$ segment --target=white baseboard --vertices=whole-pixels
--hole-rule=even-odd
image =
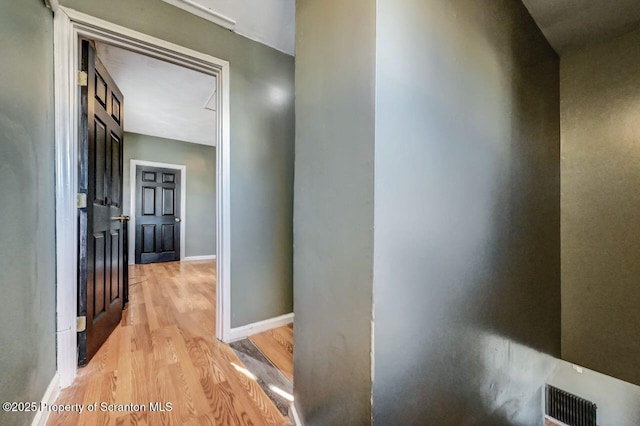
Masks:
[[[60,393],[60,377],[58,372],[56,372],[53,377],[44,394],[41,401],[43,404],[49,406],[54,404],[58,397]],[[34,417],[32,422],[32,426],[45,426],[49,417],[50,410],[46,409],[37,411]]]
[[[294,317],[294,313],[289,313],[281,316],[257,322],[243,326],[230,329],[226,335],[225,343],[228,343],[243,339],[255,334],[283,326],[287,325],[293,322]]]
[[[295,426],[304,426],[304,425],[298,413],[294,402],[289,407],[289,414],[290,418]]]
[[[201,256],[189,256],[182,259],[181,261],[192,261],[211,260],[216,260],[217,255],[205,255]]]

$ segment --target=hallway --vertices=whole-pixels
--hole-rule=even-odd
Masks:
[[[130,301],[122,322],[86,367],[80,369],[74,385],[62,391],[57,404],[80,404],[85,407],[98,402],[97,411],[51,413],[48,425],[70,425],[81,424],[96,425],[157,424],[168,425],[181,424],[204,425],[288,425],[290,420],[282,416],[257,383],[243,373],[244,365],[229,346],[215,340],[215,308],[216,304],[215,261],[199,261],[183,263],[177,262],[130,266]],[[164,405],[165,411],[151,411],[148,404],[157,402],[161,404],[171,403],[171,409]],[[126,404],[141,404],[145,409],[138,411]],[[101,404],[115,404],[101,411]]]

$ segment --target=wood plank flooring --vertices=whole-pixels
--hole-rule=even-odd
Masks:
[[[130,302],[121,323],[88,365],[80,370],[73,385],[62,392],[56,404],[82,404],[85,408],[81,415],[76,412],[51,413],[48,425],[288,425],[290,420],[282,415],[256,382],[243,373],[244,365],[229,346],[215,339],[215,308],[216,304],[215,261],[177,262],[133,266],[130,271]],[[150,411],[149,402],[171,403],[171,411]],[[146,411],[134,411],[125,404],[141,404]],[[105,407],[111,411],[101,411],[101,404],[120,404],[125,407]],[[85,407],[98,402],[96,411],[88,411]]]
[[[285,326],[250,336],[250,339],[259,350],[293,383],[293,324]]]

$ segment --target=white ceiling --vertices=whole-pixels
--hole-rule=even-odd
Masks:
[[[525,5],[549,42],[559,54],[591,44],[601,42],[624,34],[640,27],[640,1],[634,0],[522,0]]]
[[[291,55],[295,53],[295,0],[162,0],[168,3],[227,27],[237,33]]]
[[[216,102],[215,92],[216,84],[215,77],[102,43],[97,43],[97,54],[100,59],[124,95],[124,131],[183,141],[215,146],[216,115],[214,111]]]

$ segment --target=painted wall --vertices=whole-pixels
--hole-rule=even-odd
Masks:
[[[562,161],[562,353],[564,359],[636,384],[640,384],[640,284],[640,220],[640,71],[640,30],[625,36],[564,55],[561,62]]]
[[[132,133],[125,133],[124,146],[124,177],[123,181],[124,189],[123,211],[127,214],[131,213],[131,203],[130,160],[134,159],[182,165],[186,166],[186,216],[185,220],[186,228],[186,256],[203,256],[216,254],[216,153],[215,147]]]
[[[559,60],[521,3],[510,0],[433,0],[429,1],[379,0],[377,24],[376,138],[375,151],[374,355],[373,424],[423,425],[428,424],[542,425],[542,391],[560,353],[560,267]]]
[[[0,66],[0,193],[0,279],[1,296],[0,302],[0,401],[40,401],[55,372],[56,367],[55,340],[55,230],[54,189],[53,58],[52,16],[41,0],[8,0],[0,2],[0,51],[4,54]],[[0,425],[29,425],[34,413],[7,413],[0,410]]]
[[[585,368],[577,369],[570,363],[563,361],[558,361],[556,369],[548,381],[549,384],[579,396],[593,402],[597,405],[597,424],[604,426],[612,425],[619,426],[636,426],[640,424],[640,387],[596,372]]]
[[[230,62],[231,186],[231,324],[236,327],[292,312],[293,206],[294,130],[294,58],[276,50],[238,35],[168,4],[155,0],[61,0],[63,5],[126,27],[226,60]]]
[[[371,421],[371,327],[373,252],[373,223],[375,36],[375,0],[298,0],[296,4],[296,155],[295,183],[294,268],[295,345],[294,358],[295,377],[294,392],[298,409],[306,425],[366,425]]]

